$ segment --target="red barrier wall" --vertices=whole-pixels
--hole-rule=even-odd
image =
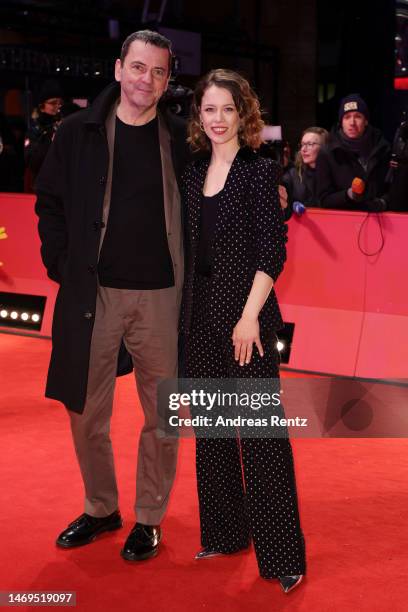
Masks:
[[[399,213],[371,214],[356,212],[309,209],[302,217],[293,216],[289,223],[288,260],[284,272],[278,281],[276,288],[284,319],[296,324],[289,367],[310,371],[375,378],[408,378],[408,285],[406,281],[408,254],[408,215]]]
[[[296,323],[289,367],[308,371],[375,378],[408,378],[408,285],[407,281],[408,243],[408,214],[388,213],[379,215],[356,212],[310,209],[301,217],[293,216],[289,223],[288,259],[284,272],[278,281],[276,288],[285,321]],[[0,269],[0,291],[47,296],[47,302],[41,329],[32,335],[50,335],[53,306],[58,286],[48,279],[42,265],[39,252],[40,244],[37,232],[37,219],[33,211],[34,197],[20,194],[0,194],[0,226],[5,226],[9,239],[0,241],[0,260],[4,265]],[[366,255],[361,250],[371,253],[378,251],[382,241],[381,231],[384,239],[383,248],[375,255]]]
[[[29,331],[33,335],[51,335],[52,316],[58,285],[48,278],[42,263],[40,253],[40,242],[37,231],[37,218],[34,211],[35,196],[22,194],[10,194],[0,193],[0,227],[5,226],[8,238],[0,241],[0,261],[4,263],[0,269],[0,292],[4,292],[45,296],[47,300],[40,331]],[[10,326],[2,329],[0,320],[0,329],[11,330]],[[28,333],[25,329],[23,333]]]

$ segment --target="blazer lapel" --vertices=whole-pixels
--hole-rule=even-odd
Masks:
[[[210,159],[206,159],[193,163],[194,179],[193,187],[189,194],[188,200],[189,206],[189,210],[188,210],[191,232],[191,236],[193,243],[198,243],[200,231],[200,224],[203,190],[204,184],[210,161]]]
[[[219,205],[219,212],[215,230],[217,236],[221,223],[219,222],[234,214],[234,210],[238,202],[245,197],[249,186],[251,164],[244,160],[239,151],[231,166],[223,189],[221,193]]]

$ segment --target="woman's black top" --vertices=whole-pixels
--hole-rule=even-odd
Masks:
[[[213,246],[215,229],[217,221],[219,208],[219,203],[222,191],[221,191],[212,196],[208,196],[202,195],[200,223],[200,238],[198,248],[198,254],[196,268],[196,272],[201,275],[211,277],[211,270],[213,259]]]

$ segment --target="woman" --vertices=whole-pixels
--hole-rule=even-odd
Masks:
[[[273,286],[284,265],[286,236],[278,193],[279,166],[273,161],[261,158],[253,150],[261,144],[260,133],[263,125],[257,99],[246,80],[230,70],[213,70],[200,81],[194,93],[189,141],[194,150],[211,152],[209,158],[193,162],[185,171],[183,187],[187,216],[187,264],[181,326],[186,338],[186,376],[190,378],[277,379],[279,375],[275,330],[283,326]],[[197,555],[197,560],[247,549],[252,537],[261,576],[267,579],[278,578],[286,593],[299,583],[305,571],[304,543],[299,521],[291,447],[288,438],[235,437],[197,437],[196,454],[202,549]]]
[[[310,127],[303,131],[300,144],[300,147],[295,160],[295,166],[289,169],[284,175],[282,179],[282,184],[286,187],[288,194],[288,206],[285,212],[285,217],[287,220],[291,216],[294,202],[299,202],[306,206],[319,206],[319,200],[317,195],[316,174],[316,161],[320,148],[327,143],[328,133],[324,128],[318,127]]]

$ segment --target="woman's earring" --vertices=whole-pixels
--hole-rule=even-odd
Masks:
[[[205,130],[204,131],[204,126],[201,118],[200,117],[199,126],[201,131],[204,132]]]

